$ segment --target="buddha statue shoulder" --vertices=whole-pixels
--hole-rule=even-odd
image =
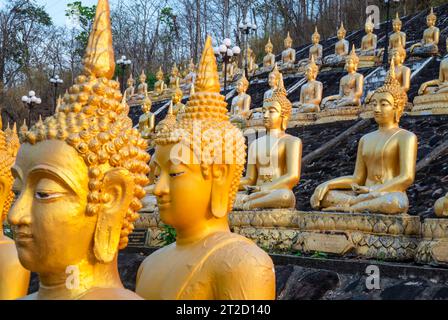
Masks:
[[[272,69],[275,64],[275,56],[273,53],[273,45],[271,41],[270,36],[267,43],[265,46],[265,52],[266,54],[264,58],[263,59],[263,68],[266,70],[270,69],[271,67]]]
[[[337,95],[327,97],[322,100],[322,105],[325,109],[330,108],[336,108],[356,106],[360,106],[364,88],[364,75],[357,73],[358,63],[359,65],[359,58],[355,51],[354,45],[352,51],[346,58],[345,70],[349,73],[343,77],[340,81],[340,85],[339,94]]]
[[[115,71],[115,65],[109,4],[107,0],[99,0],[93,25],[85,55],[82,74],[76,78],[58,112],[44,120],[40,119],[35,125],[21,135],[21,144],[12,173],[16,180],[14,188],[19,195],[8,215],[8,221],[16,231],[16,243],[20,262],[27,269],[38,274],[40,282],[38,291],[25,299],[50,300],[133,300],[141,299],[138,295],[124,288],[119,275],[117,264],[118,251],[127,247],[129,234],[132,233],[147,183],[149,155],[145,152],[146,142],[132,126],[132,122],[128,115],[129,109],[120,92],[118,82],[111,80]]]
[[[318,66],[314,63],[314,57],[311,57],[311,62],[307,67],[305,71],[305,76],[308,82],[302,86],[300,94],[300,101],[294,104],[294,107],[297,108],[299,113],[311,113],[320,111],[320,105],[322,100],[323,90],[323,84],[316,80],[319,70]]]
[[[125,94],[128,99],[131,99],[135,94],[135,80],[133,78],[132,73],[127,81],[127,87],[125,91]]]
[[[440,62],[439,73],[439,78],[434,80],[429,81],[422,84],[419,90],[419,96],[427,95],[442,94],[448,93],[448,57],[446,57]],[[446,41],[447,51],[448,49],[448,38]]]
[[[156,74],[156,78],[157,80],[154,85],[154,92],[156,96],[160,96],[161,95],[165,92],[166,88],[166,85],[164,79],[164,74],[162,68],[161,66]]]
[[[353,175],[339,178],[326,182],[317,187],[311,199],[311,206],[317,210],[358,213],[373,213],[391,215],[404,214],[408,211],[409,203],[406,191],[414,182],[416,171],[417,149],[418,144],[416,135],[399,127],[399,121],[407,101],[407,95],[399,82],[395,77],[395,67],[393,61],[384,85],[375,91],[372,98],[372,103],[374,107],[374,117],[379,129],[362,137],[359,143],[355,169]]]
[[[370,15],[367,19],[365,26],[365,30],[366,34],[362,39],[362,41],[360,51],[360,56],[374,56],[376,55],[377,43],[378,39],[376,34],[373,33],[375,27],[371,17]]]
[[[293,41],[291,37],[289,31],[288,34],[284,42],[285,49],[282,53],[282,58],[281,69],[289,69],[294,67],[296,59],[296,50],[292,48]]]
[[[11,131],[9,127],[4,131],[2,131],[2,121],[0,116],[0,186],[2,186],[0,189],[0,300],[13,300],[21,298],[27,295],[30,278],[30,272],[23,267],[19,261],[17,249],[14,241],[8,237],[3,233],[3,223],[14,200],[14,194],[13,190],[14,178],[11,172],[11,168],[13,167],[20,144],[17,135],[16,124]]]
[[[140,83],[137,88],[137,93],[140,99],[142,99],[146,97],[148,93],[148,85],[146,81],[147,79],[146,73],[143,69],[142,72],[139,78],[140,82]]]
[[[424,30],[422,41],[413,45],[410,49],[411,54],[417,56],[428,56],[435,55],[439,52],[438,47],[440,36],[440,28],[436,27],[437,17],[434,12],[433,8],[431,6],[431,10],[427,18],[427,29]]]
[[[338,41],[336,42],[335,47],[335,53],[331,55],[327,56],[323,59],[323,64],[326,65],[333,66],[337,66],[345,63],[345,58],[349,53],[350,48],[349,47],[349,43],[345,38],[347,33],[343,23],[341,21],[341,25],[337,32]]]
[[[275,299],[275,275],[271,258],[251,241],[230,231],[228,215],[232,209],[240,178],[244,169],[245,157],[245,142],[242,132],[230,123],[227,117],[225,98],[220,93],[219,77],[211,39],[207,37],[195,85],[196,91],[189,100],[185,113],[177,123],[162,134],[156,136],[156,148],[153,158],[155,169],[156,183],[153,190],[157,198],[161,221],[176,229],[176,242],[155,252],[144,261],[138,270],[136,292],[147,300],[268,300]],[[178,149],[180,143],[183,147],[183,154],[176,159],[171,158],[173,148]],[[198,120],[201,123],[200,131],[193,135]],[[195,149],[199,146],[201,156]],[[224,137],[217,141],[215,137]],[[209,109],[215,110],[210,114]]]
[[[141,135],[144,139],[149,140],[153,138],[153,136],[155,128],[155,115],[151,112],[152,102],[150,98],[146,97],[143,103],[141,108],[143,113],[140,117],[139,120],[139,131]]]
[[[401,31],[402,27],[402,22],[399,16],[398,12],[397,11],[396,16],[396,17],[393,21],[393,30],[394,32],[390,35],[389,42],[389,50],[397,49],[397,48],[401,47],[406,50],[406,44],[407,38],[405,33]]]
[[[243,78],[239,79],[236,86],[236,90],[238,95],[232,99],[231,105],[230,116],[230,122],[234,124],[239,127],[243,127],[247,119],[250,114],[251,100],[251,96],[246,93],[249,87],[249,82],[243,74]]]
[[[254,141],[249,147],[248,163],[245,177],[241,179],[237,200],[235,205],[236,209],[244,210],[283,208],[294,209],[296,204],[293,188],[300,182],[302,151],[302,143],[300,139],[285,133],[291,115],[292,105],[286,96],[286,91],[281,80],[278,87],[270,98],[265,99],[263,103],[264,124],[267,131],[266,135]]]

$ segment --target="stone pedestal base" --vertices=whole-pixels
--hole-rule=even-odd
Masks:
[[[351,107],[346,107],[323,110],[317,116],[316,124],[329,123],[339,121],[347,121],[359,119],[358,118],[361,111],[361,107],[357,106],[349,106]]]
[[[297,109],[293,110],[292,115],[290,120],[289,123],[289,127],[293,127],[311,125],[315,123],[317,119],[318,115],[318,113],[303,113],[297,112]]]
[[[441,94],[430,94],[421,96],[417,96],[414,100],[414,105],[409,115],[431,115],[444,114],[448,114],[448,93],[443,93]]]
[[[415,262],[438,266],[448,266],[448,219],[426,219],[422,226],[422,235],[423,239],[418,246]]]
[[[301,212],[286,210],[272,210],[268,211],[233,212],[230,216],[231,225],[234,231],[255,241],[260,247],[277,252],[302,252],[306,253],[321,252],[339,255],[352,254],[360,257],[393,261],[402,261],[413,260],[419,240],[421,226],[419,217],[412,217],[407,215],[393,216],[366,214],[329,213],[321,212]]]
[[[379,57],[375,56],[360,56],[359,59],[359,68],[369,68],[373,67],[377,65],[381,62]]]

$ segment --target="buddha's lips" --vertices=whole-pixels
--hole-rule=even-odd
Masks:
[[[33,235],[31,233],[23,232],[17,232],[15,236],[15,241],[19,243],[21,242],[25,242],[29,241],[33,239]]]

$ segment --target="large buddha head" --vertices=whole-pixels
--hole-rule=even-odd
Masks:
[[[435,26],[437,21],[437,17],[434,12],[433,8],[432,6],[429,15],[427,17],[427,26],[429,27],[433,27]]]
[[[122,99],[118,83],[111,80],[115,68],[109,5],[107,0],[99,0],[93,31],[90,36],[82,74],[77,77],[56,114],[36,124],[28,131],[23,130],[21,137],[22,144],[12,171],[16,180],[15,188],[19,196],[9,214],[8,219],[16,233],[16,243],[20,260],[25,268],[41,274],[64,273],[68,266],[91,266],[97,264],[108,264],[115,261],[119,250],[127,246],[128,236],[133,230],[133,223],[138,217],[137,213],[142,207],[140,200],[145,196],[144,186],[148,183],[149,155],[145,152],[146,144],[128,117],[129,108]]]
[[[353,45],[351,53],[346,57],[345,70],[349,73],[351,73],[356,72],[359,64],[359,58],[356,52],[355,46]]]
[[[264,99],[262,110],[264,117],[263,116],[264,124],[265,128],[269,130],[274,130],[279,129],[283,131],[287,130],[288,123],[291,115],[292,107],[292,103],[288,99],[286,90],[285,90],[282,76],[280,79],[277,90],[275,89],[271,97]]]
[[[396,18],[393,21],[393,28],[394,32],[400,32],[402,27],[402,22],[399,16],[399,15],[398,11],[396,14]]]
[[[155,167],[156,182],[154,192],[157,198],[162,221],[180,231],[187,230],[204,230],[213,221],[223,221],[227,223],[227,214],[231,211],[245,164],[245,143],[241,131],[231,124],[228,118],[225,97],[220,94],[220,87],[216,61],[213,51],[212,40],[208,36],[200,63],[197,78],[195,84],[195,93],[191,96],[184,113],[182,113],[176,125],[156,134],[156,148],[153,160]]]
[[[376,122],[380,125],[386,125],[392,123],[398,124],[408,100],[407,94],[399,82],[396,78],[394,61],[392,60],[389,72],[386,78],[384,85],[375,91],[371,99],[371,103],[373,104],[374,116]]]
[[[14,199],[14,194],[12,190],[14,180],[11,172],[11,168],[15,161],[18,150],[20,146],[19,140],[17,134],[16,126],[15,124],[12,130],[8,127],[5,131],[2,131],[2,120],[0,116],[0,230],[2,230],[2,224],[6,217]]]
[[[341,40],[345,39],[346,35],[346,30],[344,26],[343,22],[341,22],[341,25],[337,32],[337,36],[339,40]]]

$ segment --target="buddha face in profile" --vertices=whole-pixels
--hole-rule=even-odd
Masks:
[[[401,112],[396,105],[395,100],[391,93],[387,92],[380,92],[374,94],[372,98],[372,102],[374,113],[374,118],[378,125],[386,125],[396,123],[398,123],[401,117]]]

